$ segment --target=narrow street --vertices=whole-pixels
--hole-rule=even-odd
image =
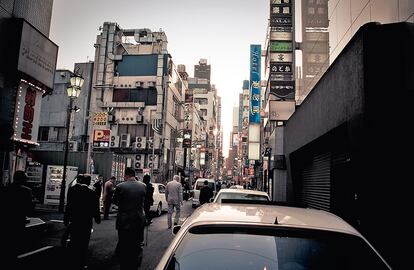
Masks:
[[[109,220],[104,220],[99,224],[94,224],[93,232],[91,238],[89,246],[89,260],[88,269],[113,270],[119,269],[119,263],[114,255],[114,253],[118,238],[116,228],[115,230],[116,213],[112,213]],[[148,229],[148,239],[147,246],[144,246],[143,260],[140,269],[154,269],[158,263],[161,257],[173,238],[171,231],[167,229],[167,213],[163,213],[160,217],[154,217],[153,222]],[[60,238],[63,232],[64,226],[60,221],[61,215],[54,213],[41,213],[37,215],[48,223],[48,230],[39,241],[38,247],[51,246],[60,247]],[[59,268],[59,265],[72,258],[66,258],[65,253],[61,254],[61,249],[57,249],[53,252],[43,252],[40,256],[34,255],[27,257],[24,261],[24,265],[36,269],[54,269]],[[191,201],[185,201],[181,211],[181,222],[195,210],[191,206]]]

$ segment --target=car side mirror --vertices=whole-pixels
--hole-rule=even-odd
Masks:
[[[175,235],[176,235],[181,228],[181,225],[175,225],[174,227],[173,225],[172,234]]]

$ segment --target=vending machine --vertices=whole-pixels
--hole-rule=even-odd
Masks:
[[[62,183],[63,175],[63,166],[57,165],[48,165],[47,168],[46,176],[45,189],[44,204],[55,205],[59,205],[59,201]],[[68,166],[67,165],[66,176],[65,201],[66,204],[66,201],[68,188],[71,183],[76,177],[78,174],[78,167]]]

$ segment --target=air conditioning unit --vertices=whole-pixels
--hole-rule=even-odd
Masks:
[[[154,169],[158,169],[158,156],[156,155],[149,154],[147,157],[147,167],[150,168]]]
[[[130,147],[130,134],[121,134],[120,139],[120,146],[121,148],[125,148]]]
[[[145,149],[146,147],[146,137],[136,137],[136,148],[139,149]]]
[[[148,144],[148,148],[150,149],[154,148],[155,149],[159,149],[160,147],[160,138],[158,137],[150,137],[149,140]]]
[[[144,168],[145,160],[145,155],[143,154],[138,154],[134,155],[135,159],[134,158],[134,163],[133,165],[135,169],[142,169]]]
[[[76,141],[69,141],[69,145],[68,149],[73,152],[77,152],[78,150],[78,142]]]
[[[120,137],[118,136],[111,135],[110,142],[110,147],[114,148],[118,148],[119,146]]]
[[[136,81],[135,83],[135,87],[139,88],[142,87],[143,83],[142,81]]]

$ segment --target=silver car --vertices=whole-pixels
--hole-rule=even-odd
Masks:
[[[173,232],[177,233],[156,268],[157,270],[168,269],[182,270],[195,269],[232,269],[245,270],[250,269],[273,270],[332,269],[391,269],[388,265],[368,241],[361,234],[342,219],[330,213],[318,210],[271,205],[249,204],[229,204],[209,203],[199,208],[180,226],[174,227]]]

